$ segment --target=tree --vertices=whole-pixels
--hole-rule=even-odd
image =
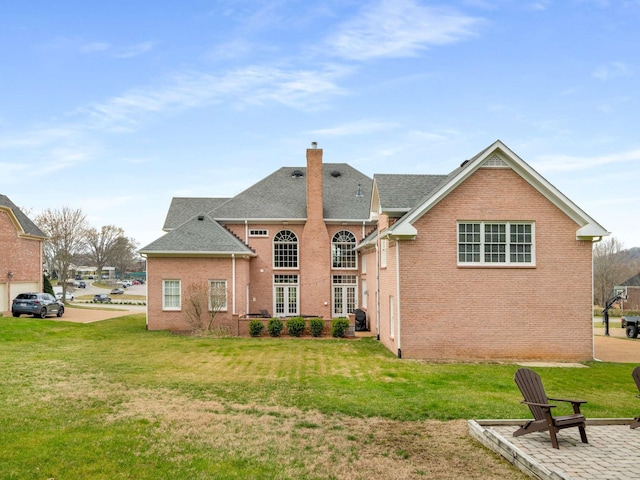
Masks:
[[[124,236],[121,236],[116,239],[111,255],[111,260],[117,271],[119,271],[121,276],[124,276],[125,272],[129,270],[136,260],[136,250],[139,244],[132,238],[128,238]]]
[[[222,280],[213,280],[208,282],[195,282],[188,285],[185,294],[185,312],[187,316],[187,321],[191,326],[193,331],[208,333],[212,331],[217,314],[221,311],[227,309],[227,288],[226,281]]]
[[[604,306],[606,301],[612,294],[613,287],[620,284],[637,273],[638,261],[631,258],[630,251],[624,249],[623,243],[613,236],[595,244],[593,251],[594,279],[594,302],[599,305]]]
[[[88,227],[85,214],[79,209],[73,209],[65,206],[60,210],[47,209],[36,217],[35,222],[42,231],[50,237],[44,243],[44,249],[45,261],[50,271],[58,270],[58,281],[62,283],[63,293],[62,299],[66,298],[67,281],[74,256],[86,250],[86,234]]]
[[[99,231],[94,228],[88,229],[87,234],[88,257],[91,263],[96,267],[98,278],[102,279],[102,269],[111,262],[115,264],[119,248],[121,248],[121,243],[120,238],[124,238],[124,229],[112,225],[108,225],[102,227]]]

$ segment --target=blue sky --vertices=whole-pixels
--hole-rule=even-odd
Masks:
[[[46,208],[82,208],[92,226],[117,225],[143,246],[158,238],[172,196],[231,197],[282,166],[305,166],[305,151],[313,140],[324,150],[324,162],[347,162],[364,173],[446,173],[499,138],[628,247],[640,246],[640,136],[639,132],[640,100],[640,1],[572,0],[465,0],[436,2],[420,0],[216,1],[111,0],[107,2],[31,0],[27,2],[4,2],[0,8],[0,191],[33,215]]]

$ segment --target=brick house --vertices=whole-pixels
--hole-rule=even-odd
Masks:
[[[166,234],[140,251],[147,256],[148,300],[148,329],[185,329],[183,306],[186,283],[200,281],[225,285],[228,302],[219,320],[236,334],[245,335],[247,314],[264,311],[274,316],[315,315],[328,318],[350,315],[357,307],[366,313],[368,326],[385,346],[401,358],[434,359],[529,359],[586,360],[593,358],[592,313],[592,243],[609,233],[561,193],[499,140],[447,175],[374,175],[373,180],[345,164],[322,164],[322,149],[307,149],[307,167],[284,167],[233,198],[173,199],[165,223]]]
[[[43,245],[46,235],[6,196],[0,194],[0,312],[10,312],[12,300],[20,293],[31,291],[43,291]]]

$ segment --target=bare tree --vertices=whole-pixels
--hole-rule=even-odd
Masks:
[[[121,236],[116,239],[111,255],[111,261],[113,262],[113,266],[119,271],[122,276],[124,276],[125,272],[129,270],[135,262],[137,257],[136,250],[139,244],[132,238],[128,238],[124,236]]]
[[[102,279],[102,269],[109,263],[115,263],[117,250],[121,245],[120,238],[124,238],[124,229],[112,225],[108,225],[102,227],[99,231],[94,228],[88,229],[87,235],[88,257],[95,266],[97,270],[98,279]]]
[[[47,209],[36,217],[35,222],[42,231],[46,233],[49,237],[44,244],[45,260],[50,271],[57,270],[59,283],[62,283],[63,294],[62,299],[66,298],[67,283],[74,256],[85,250],[86,246],[86,234],[88,227],[85,214],[79,209],[72,209],[66,206],[59,210]]]
[[[185,299],[185,310],[188,322],[191,326],[193,331],[209,333],[213,330],[215,323],[215,319],[218,313],[227,308],[227,290],[226,281],[222,280],[214,280],[207,282],[195,282],[188,285],[186,290]]]
[[[637,273],[637,261],[632,261],[624,247],[623,243],[613,236],[595,244],[593,252],[594,274],[594,302],[599,305],[603,306],[607,300],[612,294],[613,287],[620,284]]]
[[[227,285],[225,280],[214,280],[209,282],[208,299],[208,314],[209,318],[206,330],[211,331],[214,325],[215,318],[220,311],[227,309]]]
[[[206,322],[204,317],[204,313],[207,307],[206,302],[208,293],[207,290],[207,284],[204,282],[195,282],[188,285],[185,292],[185,312],[187,316],[187,321],[191,326],[193,331],[203,331]]]

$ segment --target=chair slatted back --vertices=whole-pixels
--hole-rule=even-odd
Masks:
[[[535,372],[527,368],[521,368],[517,370],[514,379],[523,396],[525,401],[544,404],[548,404],[548,400],[540,376]],[[528,405],[533,415],[536,420],[542,420],[546,418],[543,411],[539,406]]]
[[[632,378],[633,378],[638,389],[640,392],[640,366],[636,366],[632,372]]]

